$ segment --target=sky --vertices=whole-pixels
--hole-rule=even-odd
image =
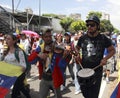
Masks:
[[[30,8],[32,9],[34,14],[38,14],[38,16],[40,11],[40,15],[41,14],[46,13],[61,14],[66,15],[70,15],[72,13],[77,13],[81,14],[81,19],[85,21],[86,17],[90,11],[95,11],[102,12],[108,14],[110,14],[110,20],[114,27],[120,30],[120,10],[119,12],[120,6],[120,0],[17,0],[13,0],[14,2],[14,7],[15,11],[16,9],[18,10],[25,11],[26,8]],[[0,0],[0,5],[4,7],[11,8],[12,10],[12,0],[4,0]],[[20,1],[20,3],[18,2]],[[19,3],[19,6],[18,4]],[[39,9],[40,7],[40,10]]]

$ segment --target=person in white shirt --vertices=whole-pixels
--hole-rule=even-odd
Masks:
[[[31,47],[30,44],[30,43],[25,34],[21,34],[20,44],[22,45],[24,50],[26,53],[27,54],[29,55],[29,48]]]
[[[22,71],[23,72],[17,79],[13,87],[12,91],[11,98],[19,98],[21,94],[20,92],[22,92],[25,96],[27,98],[31,98],[29,91],[25,88],[25,84],[24,82],[26,74],[27,65],[25,57],[24,51],[20,48],[19,47],[17,44],[17,37],[13,34],[8,34],[5,39],[6,43],[8,47],[6,51],[6,53],[4,53],[3,57],[3,61],[7,62],[8,63],[13,64],[17,66],[21,66],[22,68],[21,72]],[[17,53],[19,54],[16,54]]]

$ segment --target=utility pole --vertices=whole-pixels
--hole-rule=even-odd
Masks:
[[[39,34],[41,31],[41,0],[39,0],[39,24],[38,26],[39,30]]]
[[[27,31],[29,28],[29,23],[28,25],[29,19],[29,13],[28,9],[29,11],[28,7],[26,10],[27,14]]]
[[[12,12],[14,16],[14,0],[12,0]],[[14,22],[14,17],[12,20],[12,29],[16,28],[15,27]]]
[[[14,0],[12,0],[12,12],[14,15]]]

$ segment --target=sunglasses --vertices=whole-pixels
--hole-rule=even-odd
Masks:
[[[95,27],[95,24],[86,24],[87,27]]]

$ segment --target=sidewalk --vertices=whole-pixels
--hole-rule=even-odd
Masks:
[[[106,83],[105,88],[103,92],[103,94],[101,98],[110,98],[110,97],[118,82],[118,71],[116,71],[110,75],[110,82],[107,84],[105,80],[101,81]],[[102,82],[102,84],[103,84],[103,83]]]

